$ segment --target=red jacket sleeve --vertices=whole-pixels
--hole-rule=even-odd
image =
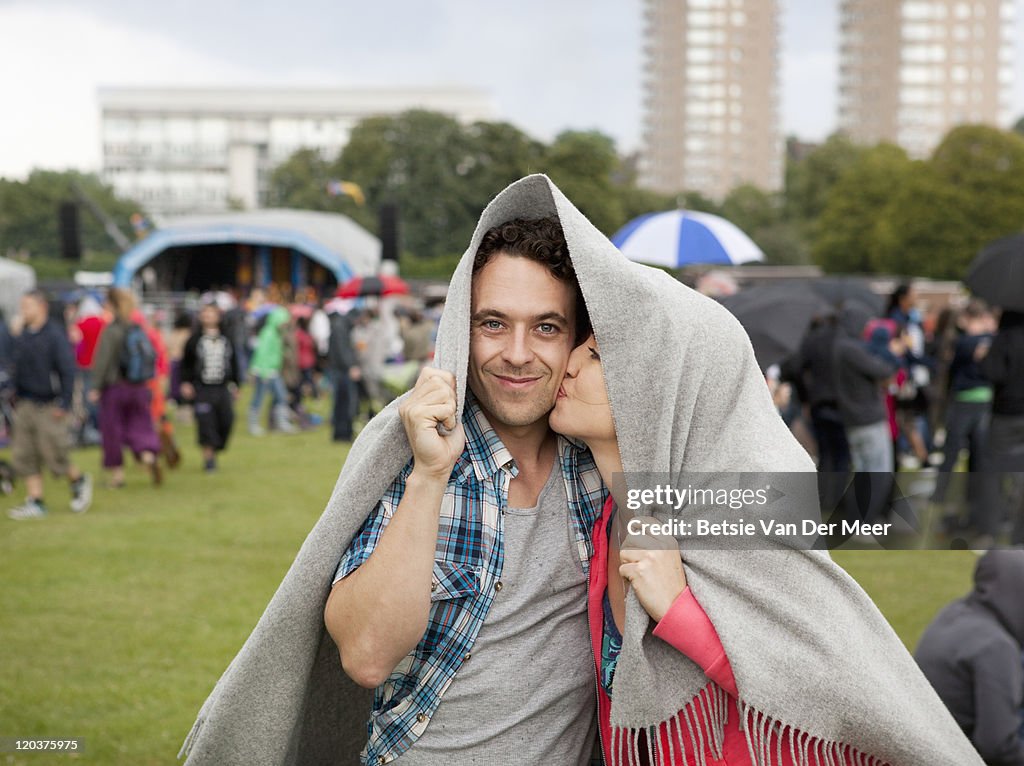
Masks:
[[[706,676],[734,697],[739,697],[732,669],[716,630],[687,585],[654,629],[653,634],[686,655],[703,669]]]

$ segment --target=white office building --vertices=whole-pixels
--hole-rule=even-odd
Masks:
[[[103,177],[120,194],[138,201],[154,216],[224,211],[233,207],[248,209],[266,206],[270,172],[297,150],[311,147],[332,160],[346,144],[353,126],[366,117],[399,113],[416,107],[445,113],[465,122],[494,119],[492,100],[479,90],[457,88],[411,89],[213,88],[133,88],[112,87],[99,89]]]

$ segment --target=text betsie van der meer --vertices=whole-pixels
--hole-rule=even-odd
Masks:
[[[663,521],[653,521],[649,518],[632,518],[627,523],[627,533],[633,535],[656,535],[712,537],[745,537],[762,536],[781,537],[855,535],[885,536],[893,528],[891,523],[867,523],[862,520],[850,519],[825,523],[815,519],[803,519],[785,522],[762,516],[752,521],[741,519],[718,520],[703,518],[684,519],[674,518]],[[713,507],[737,510],[752,506],[765,506],[769,501],[770,488],[746,489],[677,488],[670,485],[660,485],[647,489],[630,489],[627,493],[627,508],[633,512],[651,506],[667,507],[677,511],[685,507]]]

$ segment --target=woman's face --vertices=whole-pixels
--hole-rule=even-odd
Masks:
[[[553,430],[564,435],[577,438],[589,444],[595,441],[615,438],[614,424],[596,341],[592,334],[571,352],[563,381],[557,395],[555,405],[548,420]]]

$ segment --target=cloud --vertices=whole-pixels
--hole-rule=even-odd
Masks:
[[[86,170],[98,170],[100,160],[99,121],[96,87],[102,84],[195,84],[246,81],[245,70],[227,64],[210,55],[191,50],[153,32],[118,25],[72,8],[34,8],[23,4],[0,8],[0,71],[6,73],[0,81],[0,176],[21,177],[35,166],[54,168],[74,167]]]
[[[621,152],[638,148],[642,115],[642,0],[520,0],[511,4],[482,3],[477,0],[434,0],[428,3],[369,3],[364,0],[294,0],[254,3],[249,0],[189,0],[160,4],[123,0],[23,0],[12,5],[0,0],[0,142],[0,175],[24,175],[32,166],[98,168],[100,154],[96,89],[100,85],[211,85],[408,86],[466,85],[482,89],[495,101],[497,118],[510,121],[541,140],[549,140],[562,130],[596,128],[616,138]],[[822,139],[835,128],[837,95],[838,0],[782,0],[780,99],[783,131],[812,139]],[[1013,115],[1024,114],[1024,57],[1019,49]],[[1016,40],[1024,40],[1024,12],[1017,13]]]
[[[319,0],[294,0],[290,8],[272,3],[251,14],[237,3],[214,0],[201,28],[179,3],[162,9],[116,0],[92,0],[82,7],[44,2],[0,7],[0,71],[22,73],[0,82],[0,107],[10,118],[0,122],[0,175],[24,175],[32,166],[97,168],[99,164],[98,111],[95,92],[98,85],[355,85],[408,86],[464,85],[482,88],[495,102],[497,116],[546,141],[565,128],[597,128],[620,139],[620,149],[636,148],[640,121],[640,0],[606,6],[606,13],[595,13],[590,0],[527,0],[515,5],[482,5],[474,0],[444,0],[410,7],[401,15],[388,6],[346,1],[318,6]]]

